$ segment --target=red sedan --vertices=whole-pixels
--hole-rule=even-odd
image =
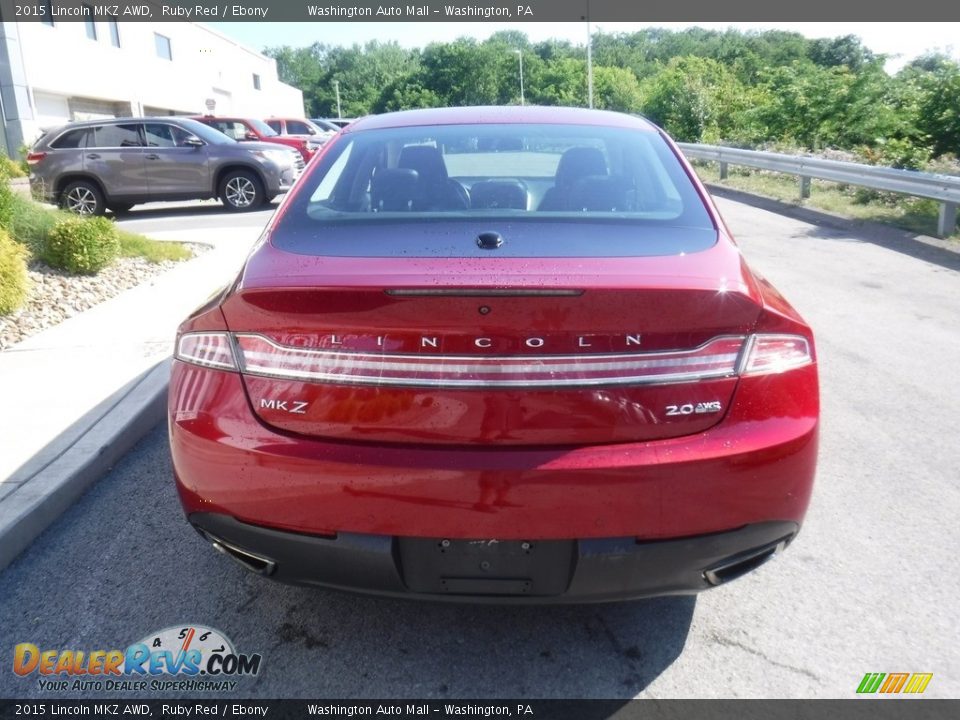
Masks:
[[[819,407],[816,357],[811,329],[775,288],[748,267],[704,188],[669,137],[643,119],[610,112],[530,107],[410,111],[359,119],[328,144],[283,202],[233,285],[184,322],[178,334],[169,399],[170,438],[177,486],[189,522],[215,547],[255,571],[283,581],[419,598],[532,602],[586,602],[698,591],[724,583],[762,564],[796,537],[809,502],[816,463]]]

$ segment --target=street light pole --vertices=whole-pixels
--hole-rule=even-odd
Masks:
[[[333,84],[335,89],[336,97],[337,109],[338,119],[342,119],[341,103],[340,99],[339,84],[339,80],[333,80]]]
[[[520,98],[521,106],[525,105],[524,91],[523,72],[522,50],[516,48],[515,52],[518,56],[519,62],[519,69],[520,91]]]
[[[588,91],[588,107],[592,109],[594,105],[593,68],[592,67],[592,40],[589,16],[589,6],[588,4],[587,27],[587,69]]]

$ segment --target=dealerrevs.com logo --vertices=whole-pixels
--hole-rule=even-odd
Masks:
[[[857,689],[857,694],[921,694],[925,691],[933,676],[932,673],[899,673],[866,673]]]
[[[230,639],[220,631],[199,625],[170,626],[120,650],[43,649],[32,643],[20,643],[14,647],[13,672],[20,677],[37,677],[39,690],[52,692],[69,691],[230,691],[236,689],[238,678],[255,676],[261,671],[262,655],[238,653]]]

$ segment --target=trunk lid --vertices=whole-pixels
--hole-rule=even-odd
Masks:
[[[552,446],[631,442],[679,436],[702,431],[721,421],[737,382],[735,370],[742,343],[756,322],[761,307],[752,279],[732,245],[719,243],[714,248],[685,256],[628,258],[352,258],[290,254],[265,244],[255,253],[222,310],[239,349],[243,379],[254,413],[276,429],[311,437],[384,443]]]

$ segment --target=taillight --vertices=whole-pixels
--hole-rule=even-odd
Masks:
[[[718,337],[694,350],[574,356],[472,356],[399,354],[312,349],[283,346],[261,335],[220,332],[198,332],[181,335],[174,358],[184,362],[215,369],[239,371],[241,362],[245,374],[292,380],[365,384],[475,388],[518,387],[566,387],[685,382],[724,377],[776,374],[811,364],[814,356],[810,342],[804,336],[768,334]]]
[[[352,384],[470,388],[581,387],[619,385],[635,385],[693,381],[734,376],[744,337],[736,336],[717,338],[693,350],[658,352],[585,355],[545,355],[477,356],[379,353],[300,348],[280,345],[260,335],[238,333],[235,337],[245,374],[293,380]]]
[[[748,338],[748,345],[740,366],[740,375],[775,374],[809,365],[814,361],[811,345],[805,337],[797,335],[757,334]]]
[[[238,367],[234,355],[232,341],[228,332],[199,332],[185,334],[180,337],[175,355],[176,359],[189,363],[210,368],[237,371]]]
[[[30,151],[26,156],[26,160],[29,165],[33,165],[38,163],[46,157],[48,153],[44,152],[34,152]]]

